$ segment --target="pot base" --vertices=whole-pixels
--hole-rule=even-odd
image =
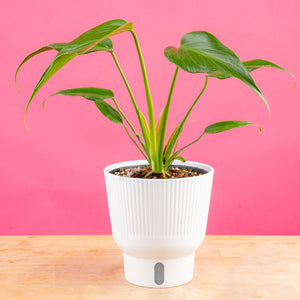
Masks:
[[[123,253],[125,277],[127,281],[136,285],[146,287],[163,288],[176,286],[184,284],[192,280],[193,276],[194,260],[194,252],[190,255],[173,259],[154,260],[150,259],[146,259],[134,257]]]

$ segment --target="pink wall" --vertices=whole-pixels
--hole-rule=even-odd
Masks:
[[[36,57],[26,64],[19,74],[19,83],[24,92],[18,92],[13,82],[13,74],[19,62],[30,52],[49,43],[70,41],[80,33],[109,19],[120,18],[133,22],[144,54],[157,114],[165,103],[174,68],[163,56],[165,46],[178,45],[182,34],[196,30],[208,30],[231,48],[244,60],[259,58],[271,60],[288,69],[300,80],[299,64],[300,42],[299,38],[300,18],[300,2],[296,0],[283,1],[273,0],[233,1],[140,1],[136,0],[118,1],[81,0],[21,1],[11,0],[1,5],[1,67],[0,80],[1,90],[0,131],[0,235],[23,234],[111,234],[102,169],[108,164],[120,161],[142,158],[118,125],[114,125],[102,117],[93,104],[77,98],[58,96],[47,103],[46,111],[42,111],[41,102],[49,94],[62,89],[83,86],[95,86],[112,89],[130,118],[134,116],[126,90],[110,56],[104,53],[97,53],[75,59],[55,76],[40,92],[29,110],[28,121],[32,132],[27,132],[23,123],[23,114],[27,100],[33,87],[54,54],[49,52]],[[208,88],[185,129],[182,143],[186,143],[198,135],[206,125],[222,120],[237,119],[259,123],[263,129],[261,135],[254,126],[238,129],[221,134],[208,136],[184,153],[185,158],[210,164],[215,167],[215,177],[208,228],[208,234],[272,234],[293,235],[300,234],[299,156],[299,88],[290,89],[294,82],[286,73],[271,69],[264,69],[252,74],[271,106],[272,118],[268,120],[267,111],[259,97],[237,80],[218,81],[210,80]],[[126,33],[113,38],[117,54],[140,105],[144,107],[145,100],[137,57],[130,35]],[[180,71],[171,110],[173,117],[170,125],[174,126],[180,119],[201,88],[203,77]]]

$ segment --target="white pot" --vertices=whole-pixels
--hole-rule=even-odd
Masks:
[[[199,168],[208,173],[198,176],[185,178],[163,179],[145,179],[124,177],[113,175],[110,171],[121,168],[147,165],[147,161],[130,161],[107,166],[104,171],[113,237],[123,253],[125,277],[130,283],[147,287],[168,287],[180,285],[188,282],[193,279],[194,257],[195,250],[200,246],[205,236],[214,169],[210,166],[194,162],[183,162],[176,161],[174,165]]]

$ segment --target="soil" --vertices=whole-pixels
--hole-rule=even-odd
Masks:
[[[139,167],[122,168],[112,171],[112,173],[119,176],[135,178],[157,179],[179,178],[191,177],[195,176],[199,176],[205,173],[203,170],[195,170],[190,168],[182,167],[172,166],[166,171],[165,172],[166,178],[161,174],[151,173],[152,170],[150,166],[137,166]]]

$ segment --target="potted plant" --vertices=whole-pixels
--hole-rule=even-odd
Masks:
[[[168,98],[157,122],[155,120],[153,105],[142,53],[133,25],[123,20],[112,20],[95,27],[84,33],[69,43],[58,43],[45,46],[30,54],[20,63],[15,75],[15,79],[20,68],[27,60],[39,53],[54,49],[58,53],[43,74],[34,89],[25,109],[25,124],[27,128],[26,117],[29,105],[39,90],[55,73],[76,56],[98,51],[105,51],[110,53],[123,79],[131,99],[141,131],[135,129],[123,112],[111,90],[94,87],[84,87],[61,90],[51,95],[80,96],[94,103],[101,113],[112,122],[122,125],[126,133],[142,155],[144,160],[125,162],[109,166],[104,170],[113,235],[116,242],[124,253],[124,266],[126,279],[134,284],[151,287],[168,287],[183,284],[191,280],[193,276],[194,252],[204,239],[214,170],[210,166],[196,162],[188,162],[180,155],[183,150],[200,140],[204,134],[213,134],[248,125],[257,125],[250,122],[233,120],[218,122],[205,127],[201,135],[182,148],[177,148],[179,137],[191,112],[206,88],[209,78],[225,79],[233,76],[245,83],[262,99],[270,112],[268,104],[249,72],[265,66],[277,68],[289,72],[283,68],[269,61],[258,59],[242,62],[233,52],[210,33],[202,31],[191,32],[184,35],[179,48],[167,47],[164,53],[167,59],[176,66]],[[132,35],[137,51],[144,83],[147,102],[148,118],[141,112],[127,80],[114,52],[111,37],[127,31]],[[166,131],[173,91],[179,69],[192,73],[203,73],[205,77],[204,86],[166,142]],[[112,99],[114,105],[109,105],[107,99]]]

